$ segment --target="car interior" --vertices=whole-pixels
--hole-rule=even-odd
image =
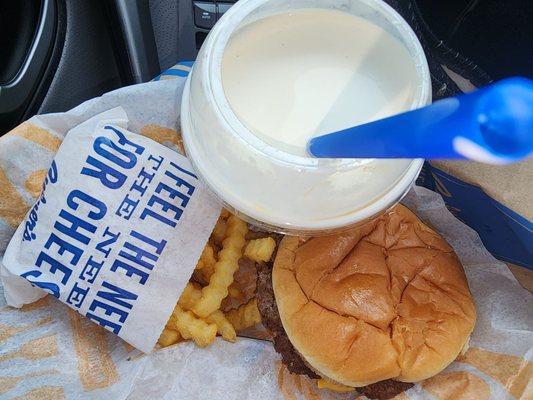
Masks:
[[[123,86],[149,81],[166,69],[181,61],[192,61],[213,25],[235,3],[231,1],[200,0],[48,0],[20,1],[0,0],[0,122],[0,136],[35,114],[66,111],[86,100]],[[442,2],[427,0],[388,0],[390,4],[408,19],[425,45],[434,82],[434,98],[443,97],[454,94],[454,90],[435,92],[444,87],[454,87],[453,81],[435,87],[435,82],[449,79],[439,67],[444,65],[468,79],[476,86],[482,86],[496,79],[514,75],[531,76],[533,69],[533,46],[531,42],[533,7],[529,0],[511,0],[504,2],[493,0],[453,0]]]
[[[0,0],[0,370],[0,399],[314,399],[423,400],[451,399],[492,400],[533,398],[533,0]]]

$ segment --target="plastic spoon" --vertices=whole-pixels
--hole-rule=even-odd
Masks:
[[[469,159],[487,163],[501,164],[513,162],[529,156],[533,151],[533,80],[515,77],[506,79],[471,93],[438,101],[426,107],[387,118],[311,139],[308,145],[308,152],[315,157],[324,158],[414,158],[437,159]]]

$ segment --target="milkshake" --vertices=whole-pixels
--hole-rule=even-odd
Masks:
[[[334,10],[312,9],[303,9],[271,16],[251,23],[239,29],[231,38],[225,50],[222,61],[222,81],[225,93],[230,105],[241,121],[253,132],[266,142],[278,148],[297,155],[306,156],[306,144],[311,138],[399,113],[408,109],[413,100],[418,83],[415,67],[408,52],[398,40],[376,25],[360,17]]]
[[[241,0],[219,21],[206,40],[185,88],[182,104],[182,129],[187,153],[200,176],[224,205],[254,223],[280,232],[317,234],[327,233],[365,222],[398,202],[415,180],[423,160],[317,159],[308,156],[306,149],[308,139],[426,105],[430,100],[430,83],[426,60],[415,35],[397,13],[383,2],[364,0],[337,1],[329,0],[302,0],[288,3],[280,0]]]

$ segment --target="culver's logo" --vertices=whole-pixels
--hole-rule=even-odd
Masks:
[[[54,160],[52,163],[43,183],[43,188],[40,196],[27,215],[25,224],[24,225],[24,231],[22,235],[24,241],[31,241],[36,239],[36,235],[34,231],[37,225],[39,217],[38,214],[39,209],[42,204],[46,204],[46,198],[45,196],[46,188],[49,183],[54,184],[58,181],[58,175],[57,166]]]

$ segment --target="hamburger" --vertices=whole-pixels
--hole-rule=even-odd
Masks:
[[[457,256],[443,238],[423,223],[409,210],[402,206],[397,206],[384,215],[362,226],[336,235],[306,239],[286,236],[280,241],[273,265],[260,266],[258,278],[258,305],[263,324],[272,334],[275,348],[290,372],[333,383],[353,387],[360,393],[372,399],[388,399],[406,390],[415,383],[432,377],[451,363],[467,345],[476,320],[476,311],[463,268]]]

